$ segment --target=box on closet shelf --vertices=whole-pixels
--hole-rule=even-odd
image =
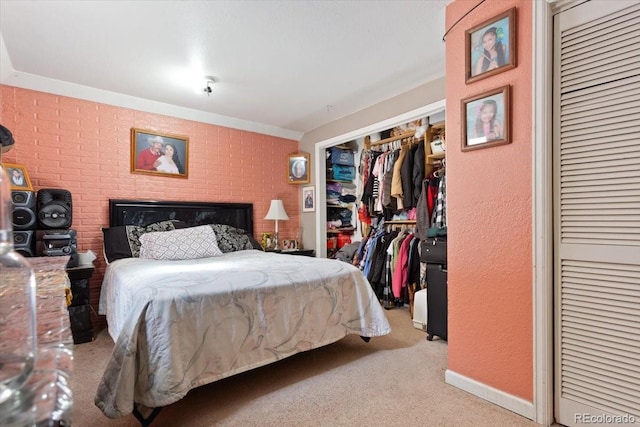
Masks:
[[[352,150],[344,149],[337,147],[329,147],[330,155],[330,160],[333,165],[354,166],[354,153]]]
[[[343,181],[352,181],[355,177],[355,166],[334,165],[327,170],[328,179],[331,179]]]

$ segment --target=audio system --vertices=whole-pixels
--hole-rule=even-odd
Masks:
[[[68,190],[60,189],[41,189],[36,193],[32,191],[11,191],[11,198],[13,206],[12,219],[14,249],[26,257],[41,256],[71,256],[66,267],[76,267],[78,263],[76,230],[70,228],[72,224],[72,199],[71,194]]]
[[[35,251],[37,256],[70,256],[69,262],[67,263],[67,267],[75,267],[78,265],[77,246],[77,234],[75,229],[50,229],[48,230],[36,230],[36,236]]]
[[[72,229],[61,229],[55,230],[36,230],[36,252],[38,256],[65,256],[76,252],[77,247],[76,230]]]
[[[37,218],[36,213],[36,199],[34,191],[11,191],[11,198],[13,205],[13,217],[12,222],[14,230],[32,230],[36,229]]]
[[[37,215],[38,229],[64,229],[69,228],[72,224],[72,199],[71,194],[68,190],[58,189],[40,189],[37,194]]]

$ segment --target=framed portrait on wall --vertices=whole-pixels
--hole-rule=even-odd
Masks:
[[[465,44],[466,84],[516,67],[516,8],[514,7],[470,29],[465,32]]]
[[[303,207],[303,212],[311,212],[315,211],[315,190],[314,186],[302,187]]]
[[[160,133],[152,131],[133,128],[131,130],[131,172],[134,173],[158,175],[182,178],[188,178],[188,145],[189,141],[188,137],[176,135]]]
[[[461,100],[462,151],[466,151],[510,143],[510,86],[508,85]]]
[[[310,182],[310,155],[307,153],[296,153],[288,156],[288,182],[292,184],[304,184]]]
[[[2,165],[6,171],[7,176],[8,174],[10,185],[10,189],[12,190],[34,191],[31,183],[29,177],[26,167],[22,165],[14,164],[2,163]]]

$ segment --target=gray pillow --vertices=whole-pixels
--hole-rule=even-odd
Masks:
[[[140,244],[139,237],[147,232],[158,231],[169,231],[175,229],[172,221],[160,221],[162,222],[153,223],[147,226],[135,226],[131,225],[106,228],[102,228],[104,244],[104,253],[108,263],[112,262],[119,259],[135,257],[139,257]]]
[[[216,236],[218,247],[223,253],[227,253],[242,250],[254,249],[254,248],[249,237],[244,230],[227,225],[219,224],[210,224]]]

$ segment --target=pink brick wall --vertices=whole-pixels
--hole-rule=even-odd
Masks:
[[[16,141],[15,147],[3,156],[3,162],[25,165],[35,190],[43,188],[60,188],[70,190],[73,200],[73,227],[78,233],[78,247],[80,251],[91,250],[101,254],[102,240],[101,227],[108,225],[108,202],[109,198],[231,202],[248,202],[254,204],[254,231],[259,238],[260,232],[274,230],[273,221],[263,220],[272,198],[281,198],[291,219],[280,223],[280,238],[293,238],[300,221],[299,188],[286,182],[287,155],[297,152],[299,145],[297,141],[149,113],[29,90],[0,85],[0,123],[11,130]],[[130,128],[138,128],[189,137],[189,179],[131,174],[130,169]],[[95,262],[96,272],[92,279],[92,300],[96,301],[105,266],[101,257]]]

